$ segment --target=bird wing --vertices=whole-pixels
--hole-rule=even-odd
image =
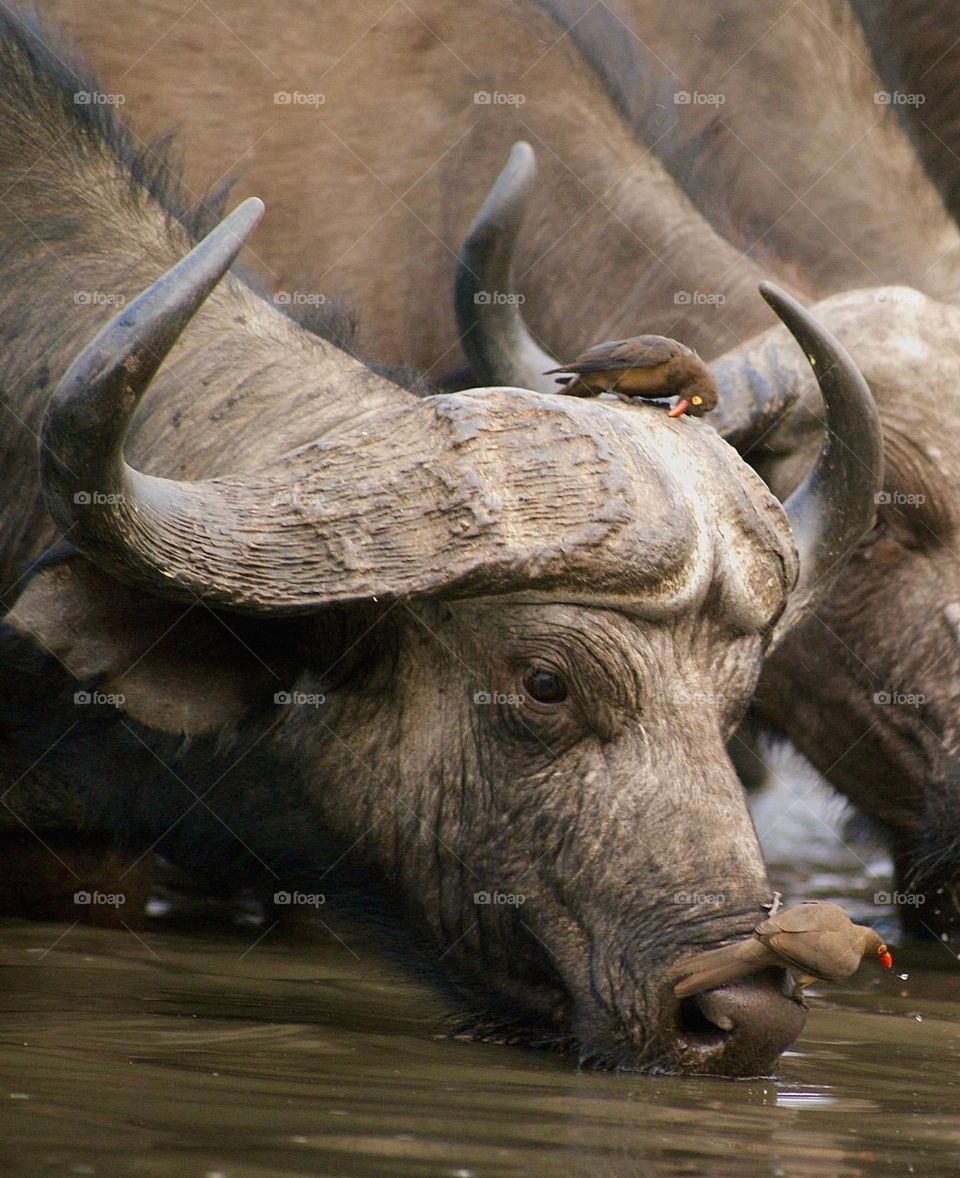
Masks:
[[[573,372],[582,374],[620,368],[625,369],[657,366],[679,355],[690,355],[692,351],[677,341],[661,336],[650,335],[634,337],[624,340],[602,342],[588,349],[568,365],[548,372]]]
[[[761,936],[779,931],[796,932],[813,932],[828,927],[850,927],[852,923],[844,911],[838,906],[827,902],[815,901],[808,901],[783,910],[761,922],[756,931]]]
[[[755,937],[735,944],[697,954],[680,963],[674,972],[681,979],[674,985],[674,995],[681,998],[739,979],[768,966],[780,964],[777,955]]]
[[[780,933],[816,933],[828,930],[842,936],[853,937],[854,930],[860,927],[854,925],[844,910],[837,905],[828,902],[816,901],[808,901],[793,907],[785,909],[761,922],[755,930],[757,935],[764,939]]]
[[[779,957],[797,971],[828,981],[835,982],[845,980],[856,972],[862,960],[862,955],[858,950],[859,938],[849,932],[825,929],[798,933],[780,932],[766,941]]]
[[[840,907],[829,902],[809,901],[777,913],[760,923],[755,930],[755,936],[773,950],[785,964],[799,972],[830,981],[841,981],[855,973],[863,956],[859,949],[862,939],[858,929]]]

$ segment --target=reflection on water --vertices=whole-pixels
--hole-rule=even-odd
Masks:
[[[847,986],[813,989],[808,1027],[774,1080],[740,1082],[579,1073],[565,1060],[517,1049],[444,1039],[443,1011],[431,995],[377,958],[334,942],[324,945],[241,928],[214,934],[144,933],[7,922],[0,929],[0,1174],[228,1176],[323,1175],[570,1175],[574,1176],[703,1175],[863,1176],[960,1174],[960,974],[953,951],[945,944],[898,950],[895,975],[866,968]],[[873,893],[886,882],[877,849],[856,842],[840,850],[821,796],[801,790],[802,805],[790,795],[759,801],[756,819],[788,902],[814,895],[841,899],[858,918],[877,919]]]

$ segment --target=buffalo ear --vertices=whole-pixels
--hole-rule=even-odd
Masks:
[[[78,555],[44,568],[34,575],[6,618],[7,623],[56,657],[81,684],[95,683],[97,691],[119,697],[116,704],[133,719],[163,732],[193,736],[214,733],[236,724],[254,706],[285,686],[279,666],[271,667],[242,635],[244,619],[224,618],[199,602],[189,605],[169,603],[126,587]]]

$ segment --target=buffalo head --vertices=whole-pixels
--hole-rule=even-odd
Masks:
[[[956,931],[960,921],[960,830],[954,817],[960,807],[960,581],[955,544],[960,473],[945,419],[960,376],[955,344],[960,335],[960,311],[955,304],[937,301],[911,289],[891,287],[847,292],[818,302],[816,316],[845,342],[873,390],[881,418],[886,456],[886,482],[877,495],[872,526],[857,542],[829,588],[766,666],[758,693],[758,710],[773,727],[787,734],[819,771],[889,834],[901,888],[911,901],[900,909],[915,932],[932,935]],[[720,408],[707,419],[743,453],[782,499],[797,487],[821,442],[824,415],[814,380],[780,327],[754,338],[747,370],[740,349],[713,362],[712,372],[721,390]],[[475,298],[477,290],[511,291],[511,256],[535,173],[532,149],[519,143],[466,238],[457,279],[458,317],[471,364],[482,379],[508,379],[549,390],[554,359],[538,347],[512,300],[491,304]],[[835,549],[838,561],[850,549]]]
[[[764,651],[783,639],[821,594],[839,556],[868,526],[880,469],[879,435],[868,390],[845,354],[792,299],[767,292],[815,367],[828,407],[826,442],[784,508],[716,432],[698,421],[670,419],[657,408],[552,397],[508,386],[419,399],[398,392],[394,408],[357,415],[251,472],[185,482],[145,474],[124,460],[124,440],[139,399],[259,216],[260,202],[248,202],[104,328],[64,374],[49,404],[39,449],[42,483],[50,514],[86,558],[86,572],[57,567],[31,581],[9,620],[107,689],[124,683],[127,712],[148,725],[193,735],[258,723],[291,775],[253,784],[223,818],[260,856],[321,887],[330,859],[295,863],[271,842],[270,805],[333,837],[342,855],[365,863],[398,895],[409,919],[427,931],[453,982],[497,1023],[534,1039],[576,1044],[583,1057],[608,1065],[739,1075],[766,1071],[804,1021],[777,971],[678,1004],[666,979],[677,956],[743,935],[756,924],[769,891],[757,841],[724,746],[752,694]],[[210,652],[199,641],[179,650],[175,678],[145,643],[123,650],[140,625],[135,607],[110,637],[77,619],[104,609],[106,581],[118,598],[212,606],[221,625],[243,622],[248,642],[276,617],[303,623],[301,644],[265,715],[252,716],[250,695],[213,689],[216,667],[193,673]],[[740,376],[755,387],[762,357],[743,351]]]

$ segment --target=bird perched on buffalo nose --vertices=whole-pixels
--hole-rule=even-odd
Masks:
[[[733,981],[766,967],[789,968],[796,976],[796,987],[800,988],[815,980],[842,981],[854,974],[865,957],[874,955],[886,969],[893,964],[888,948],[874,930],[854,924],[839,906],[812,900],[779,912],[774,908],[769,917],[758,925],[750,937],[735,944],[697,954],[679,963],[673,974],[679,979],[673,988],[678,999]]]
[[[718,394],[714,379],[696,352],[675,340],[655,335],[642,335],[623,340],[600,343],[588,349],[569,364],[550,370],[544,374],[564,373],[556,380],[567,387],[559,391],[570,395],[588,397],[608,390],[631,398],[656,399],[678,397],[668,416],[678,417],[687,412],[694,416],[701,416],[717,406]]]

